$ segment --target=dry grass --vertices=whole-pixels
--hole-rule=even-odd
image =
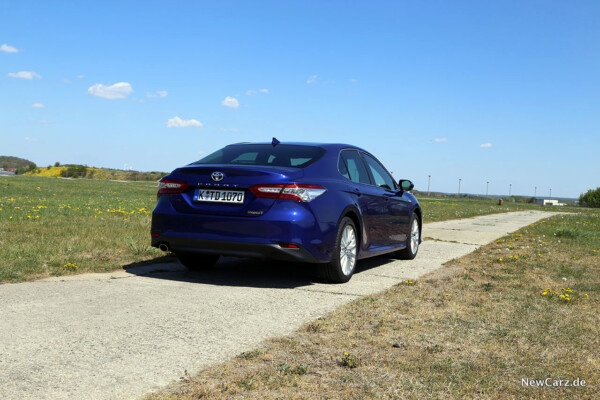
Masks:
[[[367,399],[546,398],[600,398],[600,321],[598,312],[600,303],[600,214],[590,214],[561,216],[535,224],[449,264],[443,269],[417,282],[404,282],[382,293],[353,301],[325,317],[304,325],[293,336],[269,340],[263,347],[206,370],[163,392],[149,396],[151,400],[178,399]],[[584,379],[587,387],[524,387],[522,378]],[[570,300],[559,296],[568,292]]]

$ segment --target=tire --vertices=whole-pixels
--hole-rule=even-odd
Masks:
[[[420,231],[419,222],[416,214],[413,213],[410,219],[409,228],[409,234],[407,238],[407,245],[405,249],[400,250],[395,253],[396,257],[400,259],[410,260],[414,259],[417,255],[419,246],[420,238]]]
[[[201,270],[208,269],[214,266],[218,261],[220,257],[219,255],[210,254],[194,253],[176,253],[177,257],[180,263],[184,266],[191,270]]]
[[[329,282],[338,283],[348,282],[352,276],[356,266],[359,244],[357,232],[354,222],[348,217],[344,217],[341,221],[338,230],[333,254],[331,262],[322,266],[322,277]]]

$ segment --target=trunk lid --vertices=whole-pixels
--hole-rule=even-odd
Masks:
[[[168,176],[169,179],[186,182],[189,186],[183,193],[170,195],[172,205],[178,212],[193,214],[205,214],[227,216],[257,217],[264,214],[269,210],[276,200],[267,198],[257,198],[248,188],[257,184],[283,184],[294,182],[303,177],[303,170],[299,168],[288,167],[215,165],[191,165],[177,169]],[[223,191],[236,192],[243,192],[243,203],[232,203],[219,201],[213,202],[207,201],[205,190],[216,191],[222,195]],[[199,201],[194,197],[200,189],[204,195],[204,201]]]

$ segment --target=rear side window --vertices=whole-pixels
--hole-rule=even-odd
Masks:
[[[219,150],[192,164],[193,165],[214,164],[255,165],[304,168],[312,164],[321,158],[325,152],[323,148],[315,146],[293,145],[280,144],[276,146],[269,144],[244,144],[242,145],[232,145]]]
[[[371,184],[370,180],[369,175],[361,158],[358,152],[354,150],[343,150],[340,157],[344,162],[350,180],[358,183]],[[345,176],[343,172],[340,170],[341,174]]]
[[[345,162],[342,157],[343,156],[340,156],[338,162],[338,169],[339,171],[345,178],[350,179],[350,176]]]

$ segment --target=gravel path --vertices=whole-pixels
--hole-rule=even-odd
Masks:
[[[161,264],[105,274],[87,274],[25,283],[0,285],[0,399],[136,399],[181,377],[186,370],[193,374],[203,368],[256,347],[266,338],[289,334],[304,322],[314,319],[357,297],[381,291],[404,279],[417,278],[440,267],[446,261],[468,254],[480,246],[554,213],[525,211],[426,224],[422,236],[435,239],[422,242],[419,256],[414,261],[396,261],[381,257],[361,262],[357,273],[348,284],[338,285],[313,283],[311,268],[229,258],[222,260],[214,271],[188,272],[177,264]]]

